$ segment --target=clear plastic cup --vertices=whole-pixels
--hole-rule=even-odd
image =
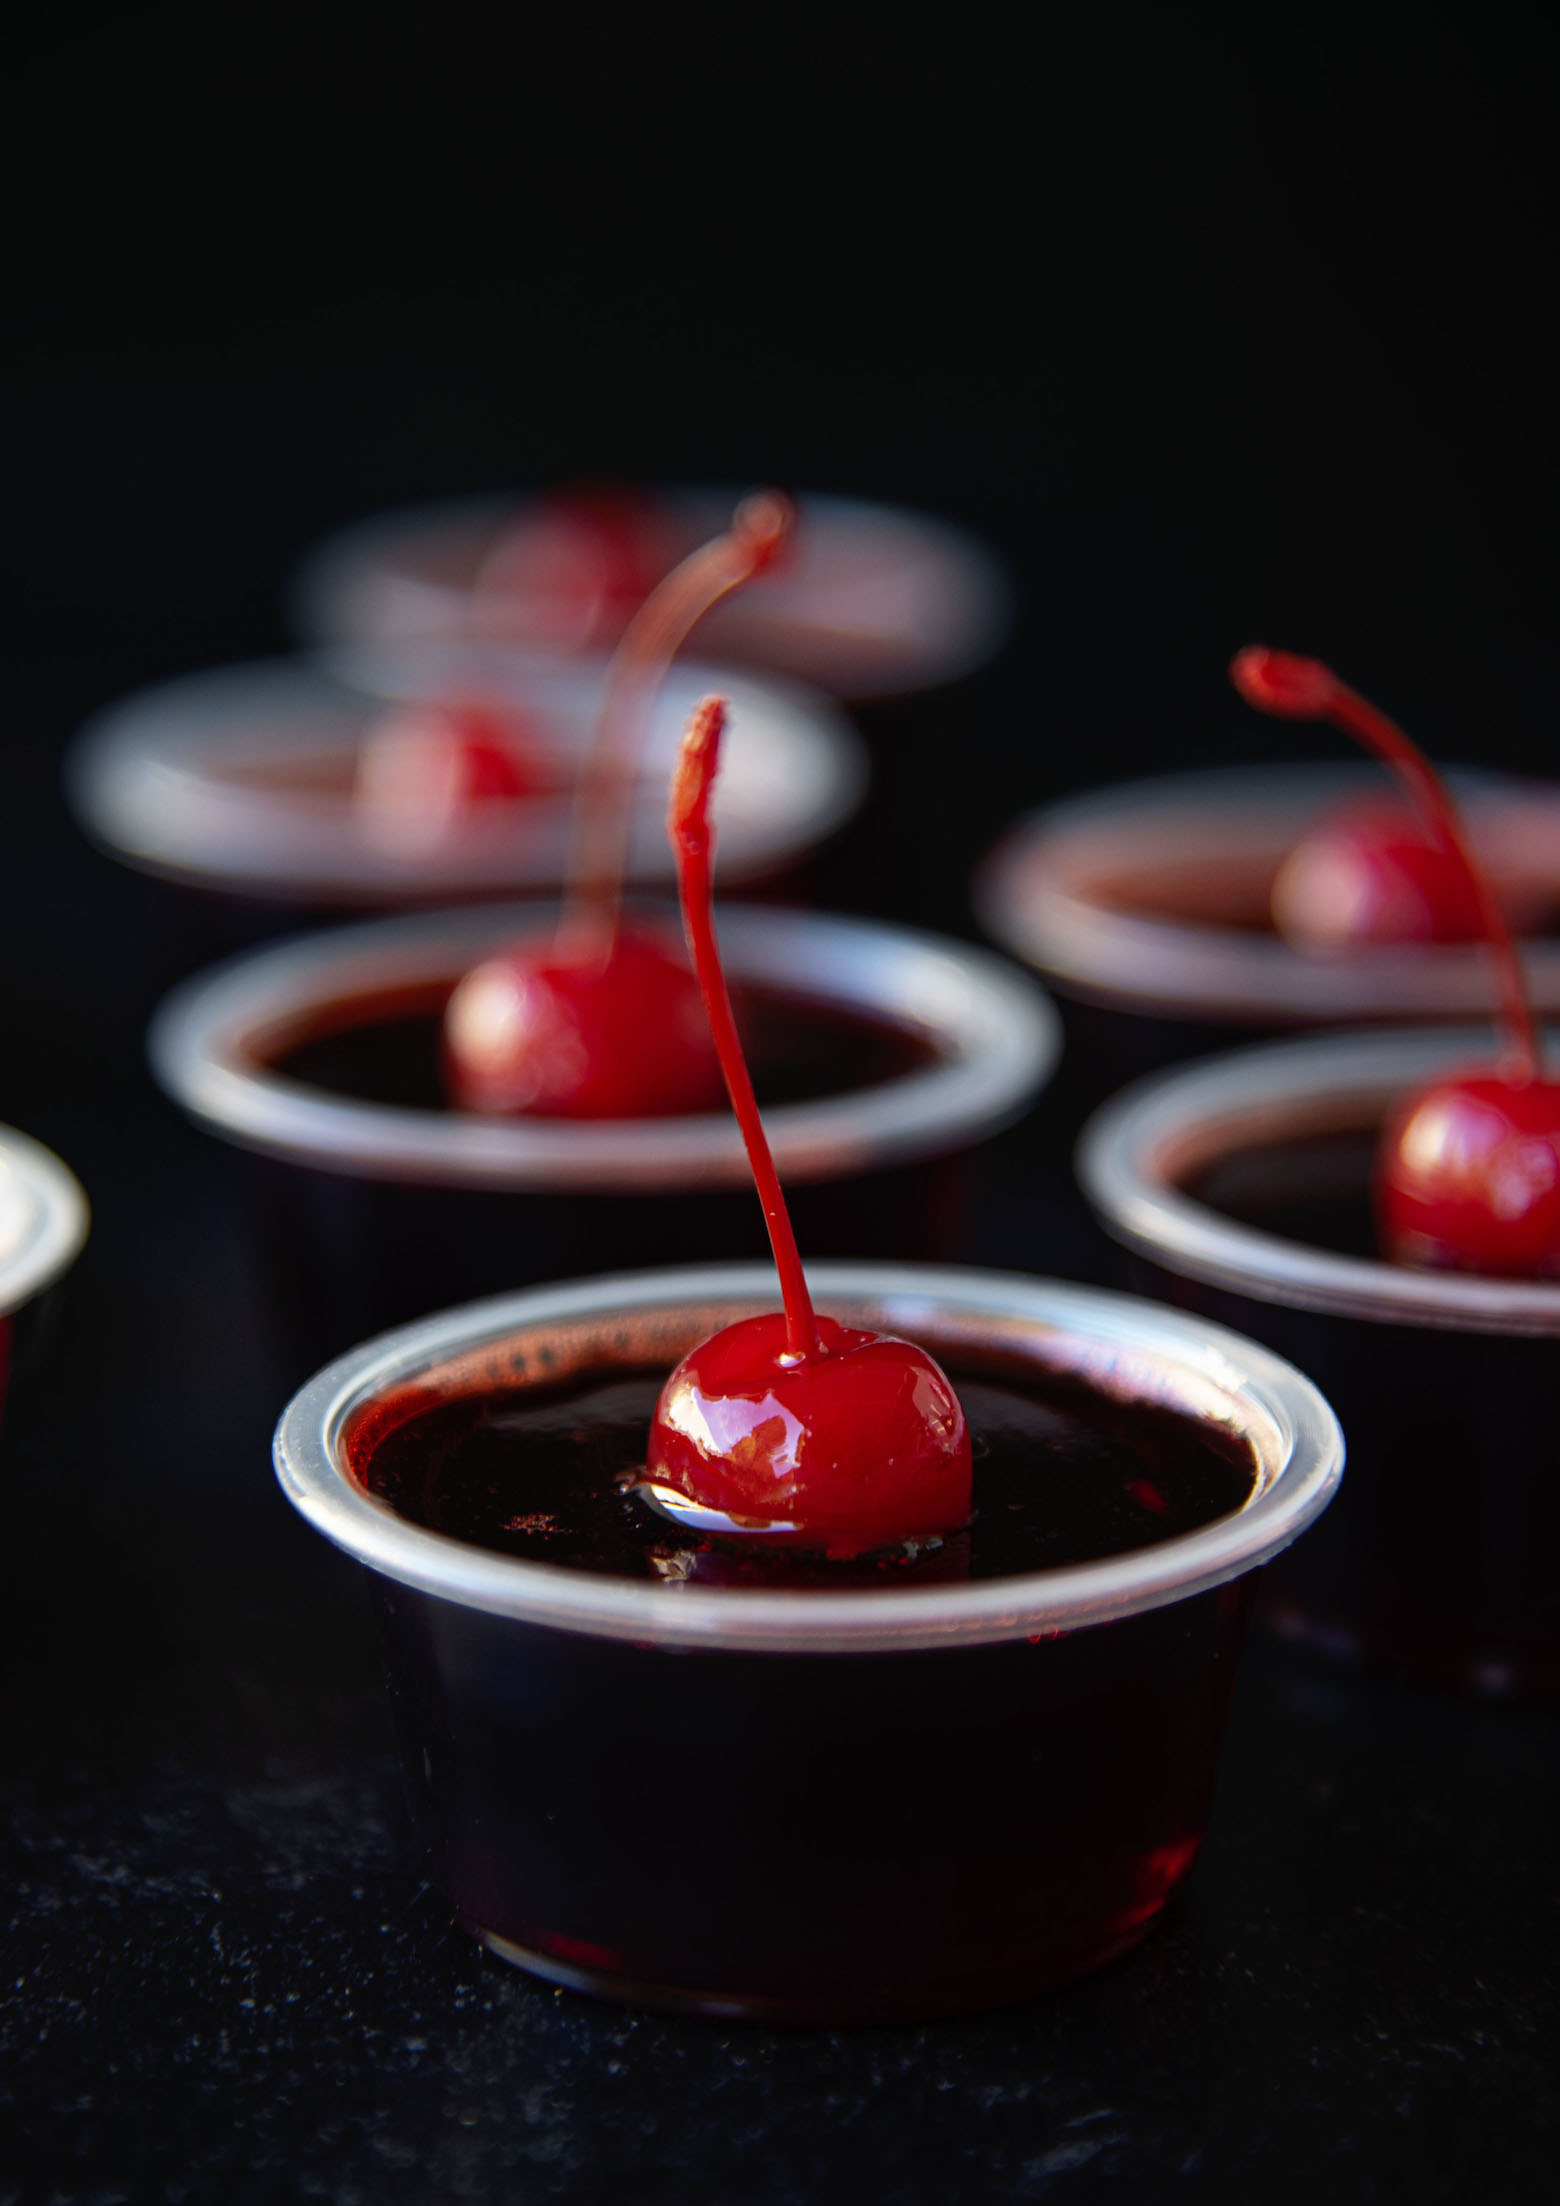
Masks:
[[[1303,1376],[1251,1342],[1154,1305],[1043,1280],[921,1267],[812,1264],[808,1273],[822,1309],[921,1341],[956,1371],[986,1356],[1087,1380],[1116,1398],[1173,1406],[1246,1436],[1259,1471],[1247,1506],[1181,1537],[1081,1566],[987,1580],[836,1593],[628,1581],[501,1555],[411,1524],[359,1485],[348,1466],[353,1436],[399,1396],[564,1382],[572,1371],[665,1369],[714,1327],[774,1302],[773,1273],[760,1265],[665,1271],[544,1289],[428,1318],[345,1356],[305,1386],[280,1421],[274,1455],[284,1492],[315,1527],[366,1566],[428,1869],[468,1929],[501,1956],[554,1981],[649,2005],[758,2020],[904,2020],[1013,2001],[1101,1965],[1145,1936],[1195,1857],[1210,1810],[1222,1731],[1255,1572],[1325,1508],[1342,1470],[1342,1440],[1327,1404]]]
[[[713,611],[701,628],[712,660],[780,674],[856,700],[907,694],[971,671],[999,649],[1011,626],[1015,592],[997,554],[970,533],[940,519],[873,503],[809,494],[802,497],[795,545],[782,564]],[[535,641],[537,606],[481,584],[506,528],[537,508],[533,497],[501,495],[411,507],[375,516],[337,533],[304,558],[289,591],[293,625],[306,641],[330,646],[444,644],[477,636]],[[727,490],[665,490],[653,494],[667,536],[665,566],[726,526],[737,494]]]
[[[51,1291],[78,1255],[88,1232],[89,1214],[85,1197],[75,1178],[52,1152],[12,1128],[0,1126],[0,1409],[4,1403],[10,1374],[20,1365],[43,1327]]]
[[[996,940],[1039,970],[1067,1001],[1070,1068],[1086,1080],[1090,1105],[1130,1078],[1234,1041],[1289,1029],[1367,1021],[1451,1021],[1481,1017],[1489,1004],[1487,969],[1477,946],[1383,947],[1335,957],[1306,953],[1281,939],[1268,918],[1272,881],[1298,837],[1343,803],[1383,793],[1385,778],[1368,764],[1274,764],[1174,774],[1091,791],[1046,807],[1020,820],[984,862],[974,891],[983,922]],[[1530,903],[1560,907],[1560,796],[1553,788],[1459,776],[1476,839],[1499,875]],[[1533,939],[1523,946],[1530,982],[1539,1008],[1560,1013],[1560,939]]]
[[[1393,1104],[1437,1075],[1491,1060],[1496,1045],[1486,1029],[1319,1035],[1218,1056],[1139,1084],[1104,1107],[1086,1127],[1078,1155],[1083,1186],[1106,1228],[1136,1254],[1133,1283],[1250,1333],[1307,1369],[1335,1404],[1348,1436],[1352,1470],[1344,1499],[1316,1540],[1274,1573],[1265,1592],[1269,1619],[1287,1637],[1426,1685],[1497,1697],[1560,1698],[1560,1617],[1554,1556],[1560,1551],[1560,1486],[1552,1475],[1554,1403],[1560,1394],[1560,1281],[1505,1279],[1392,1265],[1373,1253],[1368,1187],[1376,1133]]]
[[[301,1367],[434,1304],[543,1280],[638,1264],[760,1255],[766,1243],[740,1135],[729,1111],[629,1121],[477,1117],[437,1105],[435,1019],[456,979],[492,949],[548,934],[556,915],[535,905],[424,914],[312,935],[228,963],[178,989],[155,1018],[149,1045],[158,1081],[198,1124],[255,1154],[250,1215],[282,1333]],[[724,906],[718,926],[737,995],[795,1005],[798,1017],[823,1022],[825,1068],[859,1036],[889,1036],[893,1047],[860,1083],[765,1107],[766,1126],[807,1247],[829,1255],[892,1257],[959,1255],[974,1150],[1031,1104],[1056,1063],[1060,1028],[1048,1001],[1027,975],[984,952],[905,930],[808,912]],[[430,1098],[420,1104],[372,1099],[287,1069],[299,1040],[337,1035],[350,1053],[379,1021],[413,1014],[427,1022],[420,1048]]]
[[[258,662],[192,675],[137,693],[98,716],[79,735],[67,768],[67,787],[77,817],[98,842],[135,867],[222,895],[277,904],[394,906],[470,897],[555,893],[567,875],[572,824],[572,789],[597,719],[606,661],[493,653],[454,662],[380,652],[353,655],[349,679],[303,659]],[[674,870],[665,831],[666,784],[683,725],[698,699],[717,688],[732,701],[729,743],[715,805],[723,880],[772,878],[794,865],[850,817],[866,786],[865,750],[847,721],[826,697],[686,662],[671,669],[654,706],[629,842],[629,877],[644,884],[670,882]],[[390,702],[472,692],[511,702],[536,729],[550,781],[538,794],[483,801],[430,841],[389,840],[368,821],[353,792],[359,742]]]

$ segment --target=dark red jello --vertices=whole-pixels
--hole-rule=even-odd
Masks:
[[[364,1488],[415,1524],[513,1556],[644,1581],[680,1579],[842,1587],[900,1582],[940,1554],[936,1577],[983,1580],[1090,1562],[1179,1536],[1242,1507],[1252,1494],[1257,1464],[1241,1437],[1152,1403],[1121,1403],[1067,1378],[1040,1380],[1024,1363],[954,1366],[950,1372],[970,1426],[975,1458],[975,1510],[971,1525],[930,1549],[889,1550],[846,1564],[803,1554],[775,1555],[763,1540],[692,1534],[658,1514],[640,1484],[648,1432],[665,1371],[585,1370],[560,1386],[457,1394],[427,1403],[423,1386],[382,1403],[347,1436],[348,1463]]]
[[[933,1269],[809,1265],[820,1311],[917,1341],[959,1379],[979,1436],[974,1523],[946,1540],[835,1565],[662,1523],[632,1485],[659,1376],[717,1326],[773,1302],[767,1267],[722,1267],[561,1286],[430,1321],[342,1360],[295,1400],[277,1436],[278,1474],[310,1521],[369,1565],[421,1840],[431,1873],[468,1927],[496,1951],[545,1977],[645,2003],[760,2019],[899,2020],[1013,2001],[1101,1964],[1142,1937],[1191,1863],[1207,1820],[1225,1711],[1249,1606],[1252,1570],[1326,1504],[1342,1457],[1335,1424],[1307,1381],[1250,1345],[1153,1307],[1042,1282]]]

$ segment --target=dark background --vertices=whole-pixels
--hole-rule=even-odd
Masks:
[[[1104,766],[1231,744],[1220,656],[1254,630],[1335,656],[1462,745],[1540,754],[1549,727],[1554,567],[1550,230],[1555,28],[1542,7],[1037,9],[1016,33],[978,5],[912,23],[907,14],[580,5],[576,7],[241,13],[213,21],[154,7],[108,25],[52,9],[25,36],[8,122],[13,473],[6,582],[26,649],[182,666],[275,644],[277,575],[309,536],[376,503],[584,472],[778,480],[926,500],[987,525],[1024,569],[1029,704],[1000,741],[1039,789],[1063,775],[1078,730]]]
[[[957,772],[924,740],[880,784],[899,862],[874,868],[857,900],[959,928],[970,860],[1016,808],[1077,780],[1331,739],[1256,725],[1222,679],[1230,650],[1255,637],[1329,655],[1443,755],[1548,769],[1556,688],[1551,177],[1557,28],[1547,9],[1513,5],[1036,8],[1020,25],[978,4],[939,12],[576,6],[32,13],[16,43],[5,139],[8,180],[5,609],[15,624],[0,742],[30,804],[3,890],[21,913],[0,950],[13,992],[34,992],[40,956],[68,959],[67,986],[92,986],[73,849],[55,848],[57,747],[89,708],[143,678],[281,647],[278,582],[302,544],[348,517],[395,501],[581,474],[776,481],[924,501],[988,529],[1019,570],[1025,617],[1006,661],[942,726]]]
[[[56,1357],[77,1376],[69,1403],[17,1402],[5,1434],[9,1532],[0,1618],[11,1890],[0,2199],[819,2198],[835,2178],[882,2200],[1184,2197],[1541,2198],[1553,2178],[1553,1734],[1530,1721],[1320,1683],[1261,1655],[1245,1688],[1224,1818],[1188,1906],[1140,1958],[1058,2003],[962,2031],[737,2041],[552,2000],[455,1941],[394,1851],[390,1763],[367,1644],[330,1559],[282,1522],[263,1467],[275,1397],[245,1351],[254,1319],[215,1161],[152,1096],[139,1062],[145,1012],[184,952],[178,901],[84,849],[56,794],[59,748],[87,711],[143,679],[280,647],[279,577],[314,534],[382,503],[582,473],[785,482],[924,502],[986,529],[1016,565],[1025,599],[1015,645],[887,756],[856,901],[966,931],[968,865],[1012,811],[1066,785],[1270,745],[1222,680],[1230,650],[1254,637],[1327,654],[1443,754],[1550,770],[1554,748],[1553,17],[1527,6],[1035,9],[1021,27],[979,6],[907,13],[580,4],[569,8],[28,12],[9,34],[4,709],[0,714],[0,1114],[59,1146],[89,1183],[98,1222]]]

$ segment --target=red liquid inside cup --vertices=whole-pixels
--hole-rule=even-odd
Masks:
[[[664,1650],[496,1618],[377,1579],[373,1583],[432,1872],[467,1924],[499,1951],[556,1978],[659,2005],[774,2019],[885,2020],[999,2004],[1100,1965],[1146,1933],[1195,1856],[1208,1815],[1223,1715],[1249,1608],[1250,1578],[1160,1609],[1076,1632],[966,1648],[838,1655]],[[374,1405],[347,1440],[353,1474],[399,1512],[452,1537],[572,1570],[661,1581],[671,1603],[691,1584],[914,1588],[1062,1565],[1170,1538],[1242,1505],[1254,1476],[1243,1442],[1174,1412],[1113,1402],[1076,1384],[963,1365],[954,1374],[976,1438],[976,1518],[943,1548],[824,1562],[751,1541],[696,1538],[658,1516],[635,1486],[661,1375],[597,1370],[565,1388],[438,1400],[435,1382]]]

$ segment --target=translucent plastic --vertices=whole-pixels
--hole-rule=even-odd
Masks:
[[[0,1408],[17,1361],[20,1336],[28,1331],[38,1303],[75,1260],[86,1237],[89,1211],[79,1183],[54,1154],[12,1128],[0,1126]]]
[[[1078,1157],[1085,1188],[1107,1228],[1145,1259],[1137,1283],[1250,1333],[1303,1363],[1335,1404],[1349,1437],[1352,1470],[1344,1500],[1315,1542],[1272,1576],[1265,1602],[1275,1625],[1323,1651],[1439,1687],[1495,1696],[1560,1700],[1560,1609],[1554,1599],[1555,1554],[1560,1553],[1560,1490],[1551,1474],[1553,1407],[1560,1385],[1560,1282],[1408,1269],[1273,1230],[1259,1221],[1264,1171],[1277,1172],[1283,1144],[1358,1141],[1352,1198],[1367,1215],[1369,1137],[1395,1099],[1441,1072],[1489,1059],[1487,1029],[1318,1037],[1228,1054],[1143,1083],[1105,1107],[1087,1127]],[[1251,1197],[1234,1216],[1192,1192],[1235,1157]]]
[[[1481,951],[1465,946],[1378,948],[1335,958],[1298,951],[1270,929],[1268,903],[1273,877],[1299,835],[1345,800],[1383,790],[1385,777],[1368,767],[1276,764],[1167,776],[1069,798],[1022,819],[984,863],[975,893],[985,923],[997,938],[1071,994],[1122,1019],[1230,1029],[1481,1016],[1489,1001],[1489,980]],[[1476,778],[1463,784],[1477,841],[1504,877],[1524,882],[1539,900],[1560,906],[1560,795],[1546,788],[1520,788]],[[1529,943],[1525,959],[1538,1005],[1560,1011],[1560,941]]]
[[[968,532],[927,516],[860,501],[805,494],[794,552],[776,572],[711,616],[707,640],[711,659],[788,675],[852,699],[902,694],[948,680],[980,664],[998,648],[1012,623],[1013,585],[995,553]],[[525,602],[516,602],[510,628],[492,592],[476,603],[478,579],[506,524],[526,514],[524,496],[500,496],[407,508],[362,521],[319,545],[301,564],[290,591],[294,625],[307,640],[333,645],[457,644],[476,628],[489,635],[528,633]],[[733,502],[732,491],[676,491],[652,493],[678,547],[688,549],[726,524]]]
[[[159,1009],[149,1040],[153,1068],[168,1093],[213,1132],[275,1156],[363,1176],[462,1186],[634,1191],[748,1184],[747,1160],[730,1111],[652,1120],[589,1122],[493,1117],[362,1102],[307,1088],[272,1071],[267,1061],[313,1027],[371,1016],[375,1005],[439,999],[465,971],[494,950],[551,934],[556,916],[543,906],[523,905],[433,913],[310,935],[232,961],[185,984]],[[996,1130],[1028,1103],[1055,1063],[1060,1029],[1048,1000],[1022,972],[967,946],[867,921],[722,905],[718,927],[734,984],[762,987],[845,1017],[857,1014],[902,1027],[925,1043],[927,1063],[867,1089],[769,1110],[770,1139],[787,1181],[823,1178],[947,1150]]]
[[[260,1154],[251,1176],[253,1230],[289,1355],[289,1380],[354,1339],[441,1303],[511,1286],[639,1264],[759,1255],[765,1243],[739,1134],[729,1112],[626,1122],[490,1118],[364,1099],[292,1078],[274,1063],[290,1038],[379,1007],[441,1001],[456,978],[490,950],[552,926],[551,913],[533,906],[427,915],[316,935],[237,960],[185,985],[163,1006],[150,1037],[153,1066],[166,1090],[207,1129]],[[1028,1106],[1050,1073],[1059,1045],[1056,1015],[1033,981],[995,958],[959,945],[867,923],[725,906],[719,921],[734,980],[847,1022],[857,1016],[913,1038],[917,1062],[889,1079],[766,1109],[768,1130],[810,1246],[821,1254],[890,1257],[956,1256],[966,1194],[961,1157]]]
[[[549,1383],[605,1361],[660,1369],[716,1325],[773,1298],[772,1276],[761,1266],[638,1275],[504,1299],[426,1321],[340,1360],[293,1401],[276,1436],[277,1472],[294,1506],[371,1571],[418,1822],[431,1870],[466,1925],[501,1954],[547,1977],[647,2003],[762,2019],[863,2020],[919,2017],[1013,2000],[1101,1964],[1145,1934],[1193,1860],[1207,1816],[1253,1571],[1324,1509],[1341,1471],[1342,1443],[1330,1410],[1302,1376],[1247,1342],[1153,1306],[1036,1280],[908,1267],[813,1265],[810,1274],[821,1308],[917,1338],[947,1362],[992,1347],[1129,1398],[1179,1406],[1247,1436],[1259,1473],[1247,1507],[1178,1539],[1077,1567],[994,1580],[839,1593],[628,1582],[502,1556],[414,1526],[371,1497],[347,1471],[347,1440],[372,1405],[403,1387]]]
[[[66,772],[71,804],[90,833],[118,856],[145,870],[236,896],[308,904],[398,905],[458,897],[555,891],[565,877],[570,851],[573,781],[600,708],[605,663],[487,651],[450,658],[360,653],[336,675],[303,659],[258,662],[187,676],[135,694],[98,716],[78,737]],[[732,699],[731,767],[718,805],[724,879],[773,876],[826,838],[854,810],[866,785],[863,747],[842,714],[824,697],[696,663],[671,671],[652,714],[645,782],[630,826],[629,873],[636,882],[667,882],[673,870],[665,836],[665,778],[684,721],[698,699],[717,686]],[[496,697],[535,725],[550,783],[537,793],[476,804],[443,838],[410,848],[370,831],[353,795],[359,741],[391,702],[448,694]]]

